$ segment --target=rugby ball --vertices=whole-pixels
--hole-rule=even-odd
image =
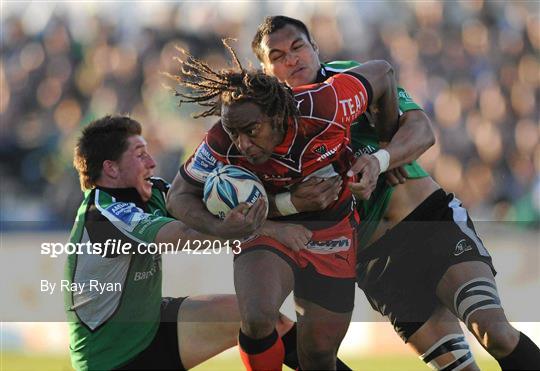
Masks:
[[[244,168],[233,165],[226,165],[217,168],[210,173],[207,178],[204,186],[203,201],[210,212],[223,220],[228,212],[243,202],[253,205],[259,198],[264,198],[267,216],[268,211],[268,201],[265,189],[258,177],[250,171]]]

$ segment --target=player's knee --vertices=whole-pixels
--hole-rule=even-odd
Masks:
[[[261,338],[271,333],[275,328],[277,320],[278,314],[272,311],[268,310],[248,310],[244,316],[242,323],[242,331],[248,336],[254,338]]]
[[[475,320],[471,321],[470,328],[489,353],[496,358],[501,358],[509,354],[515,347],[519,339],[519,332],[515,329],[506,321],[494,321],[489,319],[488,316],[479,316]]]
[[[307,337],[303,337],[300,342],[302,345],[300,346],[303,356],[311,360],[320,360],[318,361],[332,360],[336,356],[339,345],[339,343],[328,337],[324,336],[309,336]]]

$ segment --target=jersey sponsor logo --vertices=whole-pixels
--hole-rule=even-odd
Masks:
[[[128,231],[132,231],[147,215],[139,208],[133,203],[118,202],[112,204],[105,208],[105,210],[119,221],[123,223]]]
[[[456,256],[458,256],[467,251],[468,251],[472,250],[472,246],[468,243],[466,239],[459,240],[455,247],[454,254]]]
[[[217,165],[217,159],[213,155],[211,151],[206,143],[202,143],[197,150],[194,157],[194,166],[199,169],[206,170],[210,169],[210,171],[214,169]]]
[[[351,98],[339,100],[340,105],[341,104],[344,116],[349,117],[354,115],[361,111],[363,107],[367,104],[367,100],[365,96],[361,91]]]
[[[188,165],[186,170],[195,178],[203,183],[205,181],[209,173],[213,171],[218,165],[218,160],[214,156],[211,151],[206,142],[203,142],[197,149],[191,161]]]
[[[398,94],[398,98],[400,98],[406,101],[407,102],[412,102],[412,98],[407,92],[403,90],[399,90]]]
[[[368,155],[373,153],[377,151],[379,149],[371,145],[361,145],[355,153],[355,157],[359,157],[362,155]]]
[[[328,150],[319,157],[317,159],[318,162],[322,161],[327,158],[333,156],[338,151],[342,144],[340,142],[340,144],[329,150]]]
[[[319,146],[318,146],[313,149],[314,152],[319,154],[321,155],[327,152],[327,147],[323,144]]]
[[[347,251],[351,246],[351,239],[344,236],[342,236],[334,239],[328,240],[311,241],[306,245],[307,249],[315,253],[324,254],[328,254],[343,251]]]
[[[143,271],[138,271],[134,272],[133,281],[135,282],[148,279],[152,277],[161,270],[161,255],[157,254],[153,256],[151,266],[149,270]]]

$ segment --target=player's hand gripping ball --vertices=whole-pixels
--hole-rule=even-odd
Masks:
[[[266,211],[266,216],[268,212],[268,201],[265,189],[258,177],[250,171],[244,168],[233,165],[227,165],[217,168],[208,175],[204,187],[203,201],[210,212],[223,220],[227,213],[243,202],[252,205],[260,198],[264,199]]]

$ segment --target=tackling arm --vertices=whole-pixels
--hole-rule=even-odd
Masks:
[[[393,69],[390,64],[384,61],[372,61],[361,65],[351,71],[360,74],[368,80],[371,86],[373,93],[371,104],[376,115],[376,129],[378,136],[381,141],[390,141],[398,129],[399,108],[398,104],[397,87]],[[361,174],[359,183],[350,183],[349,186],[354,195],[362,199],[368,199],[376,186],[378,177],[380,173],[387,170],[391,157],[390,152],[381,150],[371,155],[365,155],[358,158],[349,171],[347,175]]]
[[[371,106],[374,106],[377,113],[377,124],[376,129],[381,141],[390,141],[398,129],[399,110],[397,92],[397,86],[392,66],[387,61],[377,60],[367,62],[351,70],[351,72],[359,74],[369,81],[372,91]]]
[[[390,153],[390,169],[409,163],[416,159],[435,143],[435,138],[429,117],[421,110],[411,110],[404,113],[399,120],[400,128],[385,148]]]

